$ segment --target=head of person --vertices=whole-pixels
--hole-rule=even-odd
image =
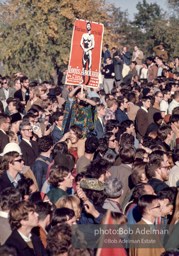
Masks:
[[[112,60],[109,56],[106,60],[107,65],[108,65],[112,64]]]
[[[28,89],[29,87],[29,80],[27,76],[22,76],[20,79],[21,87],[25,89]]]
[[[19,99],[18,99],[11,97],[12,98],[8,98],[6,101],[8,106],[8,109],[10,113],[14,113],[20,110],[20,103]]]
[[[152,152],[149,157],[149,161],[146,166],[146,174],[149,179],[151,178],[155,178],[159,179],[164,182],[168,180],[169,176],[169,173],[170,167],[167,154],[163,151],[159,150]]]
[[[21,89],[21,84],[20,79],[18,76],[14,81],[14,86],[12,87],[14,87],[16,91]]]
[[[129,134],[133,134],[135,130],[134,123],[134,122],[130,120],[126,120],[122,122],[121,125],[121,130],[122,130],[127,133]]]
[[[127,98],[123,96],[120,96],[117,98],[118,106],[121,110],[123,110],[127,109],[128,105],[128,99]]]
[[[174,134],[170,126],[168,125],[163,125],[159,127],[157,132],[158,136],[158,138],[162,141],[163,141],[167,140],[169,144],[170,142],[171,144],[172,139],[173,141],[174,135]]]
[[[4,89],[8,89],[9,85],[9,81],[8,77],[4,76],[6,77],[2,77],[2,86]]]
[[[83,137],[82,133],[82,129],[77,125],[72,125],[70,128],[70,134],[69,138],[72,144],[78,143],[76,142]]]
[[[175,101],[179,102],[179,91],[175,91],[174,96],[173,96]]]
[[[47,250],[50,254],[52,256],[60,256],[58,255],[68,256],[68,251],[71,244],[72,234],[72,232],[70,227],[68,224],[62,223],[51,228],[47,236]]]
[[[103,182],[110,176],[109,169],[111,165],[109,162],[104,159],[95,159],[97,160],[93,160],[90,164],[87,169],[86,176],[86,177],[91,178],[97,179],[102,182]]]
[[[155,97],[155,101],[156,103],[160,103],[162,101],[163,97],[163,93],[161,91],[157,91],[154,96]]]
[[[119,128],[119,121],[115,120],[108,120],[106,124],[106,132],[111,132],[115,134],[118,132]]]
[[[8,115],[1,113],[0,116],[0,129],[1,129],[6,132],[9,130],[10,124],[10,117]]]
[[[116,99],[109,99],[105,102],[107,103],[107,108],[111,109],[114,113],[116,111],[118,107],[118,103],[117,103]]]
[[[150,56],[151,57],[147,57],[146,61],[147,65],[149,65],[153,63],[154,62],[154,58]]]
[[[134,189],[132,195],[132,199],[134,199],[134,202],[138,202],[139,198],[143,195],[155,195],[155,193],[152,187],[152,186],[147,183],[140,183],[138,184],[134,187]]]
[[[35,211],[35,206],[30,202],[26,201],[22,201],[13,205],[10,210],[9,215],[9,222],[12,230],[17,230],[21,228],[23,226],[28,227],[26,228],[30,229],[38,225],[38,215]]]
[[[145,169],[146,163],[142,162],[137,162],[139,163],[134,163],[132,169],[131,180],[134,186],[135,186],[140,183],[147,183],[148,181],[147,177],[146,176]]]
[[[142,98],[142,102],[143,106],[147,109],[149,109],[151,105],[151,98],[148,96],[146,96]]]
[[[105,108],[104,104],[100,104],[102,103],[98,104],[97,104],[96,108],[97,114],[98,116],[103,117],[105,116]]]
[[[122,163],[127,164],[132,164],[134,161],[135,151],[134,147],[124,147],[120,149],[120,153],[119,153]]]
[[[0,207],[1,211],[5,211],[8,212],[10,210],[11,206],[20,201],[21,200],[21,196],[18,190],[14,188],[9,187],[9,188],[4,189],[0,194]]]
[[[119,179],[111,177],[110,177],[106,179],[104,185],[104,193],[107,197],[108,198],[117,199],[115,198],[120,198],[123,192],[123,187],[122,183]]]
[[[171,187],[167,188],[158,192],[157,195],[159,199],[161,207],[161,213],[163,217],[170,215],[172,215],[173,211],[173,206],[175,203],[175,199],[177,191],[177,188],[176,190]]]
[[[71,225],[76,224],[76,219],[74,210],[69,208],[64,207],[62,208],[58,208],[53,212],[52,217],[51,223],[51,227],[65,223],[71,226]]]
[[[62,127],[63,119],[64,119],[63,112],[58,111],[54,113],[53,113],[52,117],[53,123],[55,123],[56,126],[61,127]]]
[[[12,170],[16,172],[21,172],[24,164],[24,162],[22,158],[22,155],[15,151],[11,151],[6,153],[5,153],[2,158],[2,162],[1,163],[4,169],[7,170]]]
[[[138,203],[138,207],[139,211],[143,217],[144,216],[147,215],[152,217],[154,218],[161,217],[161,208],[159,200],[157,196],[155,195],[142,195],[139,200]]]
[[[24,178],[26,179],[22,179],[18,181],[17,189],[21,195],[22,200],[26,200],[25,201],[29,200],[30,195],[37,190],[32,179],[30,178]]]
[[[52,150],[53,142],[52,138],[49,136],[44,136],[40,138],[39,137],[38,144],[38,145],[40,152],[47,152]]]
[[[79,219],[81,215],[81,211],[80,200],[77,196],[71,195],[67,196],[65,196],[59,199],[56,203],[56,207],[59,208],[68,208],[73,210],[75,214],[76,220],[80,220]]]
[[[178,129],[179,127],[179,114],[172,114],[172,117],[171,115],[170,120],[171,124],[174,124]]]
[[[145,162],[145,163],[149,161],[148,154],[145,149],[141,148],[137,148],[139,149],[136,149],[135,156],[135,162],[141,162],[141,161]]]
[[[132,134],[125,132],[120,136],[120,140],[119,143],[120,147],[128,147],[132,146],[133,148],[135,139],[134,136]]]
[[[29,121],[24,121],[26,120],[22,121],[19,127],[20,132],[22,136],[22,138],[29,140],[31,139],[32,135],[32,127]]]
[[[105,137],[108,143],[108,147],[112,149],[113,149],[117,148],[118,144],[115,134],[114,134],[111,132],[107,132],[105,135]]]
[[[85,142],[85,153],[90,154],[94,154],[96,151],[99,145],[98,139],[96,137],[92,136],[93,137],[88,137]]]
[[[72,187],[73,179],[74,179],[71,173],[67,168],[62,166],[61,166],[56,165],[52,166],[48,181],[50,185],[52,185],[53,187],[57,187],[67,190],[65,189],[70,188]]]
[[[53,208],[51,204],[47,202],[38,202],[36,205],[35,210],[38,215],[39,223],[40,224],[41,222],[46,224],[44,225],[47,226],[50,224],[53,211]]]

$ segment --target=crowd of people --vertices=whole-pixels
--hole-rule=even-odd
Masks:
[[[154,55],[147,57],[136,45],[132,53],[126,46],[120,50],[114,47],[110,49],[109,45],[104,45],[102,57],[101,77],[99,88],[92,88],[80,85],[74,86],[65,84],[65,75],[55,84],[48,81],[30,81],[26,74],[18,73],[8,76],[0,76],[0,256],[71,256],[75,255],[88,256],[92,255],[103,256],[158,256],[179,255],[179,242],[178,238],[179,226],[179,67],[179,57],[171,58],[162,43],[154,48]],[[166,234],[162,239],[154,233],[149,239],[157,239],[154,246],[132,245],[118,242],[112,246],[110,235],[100,236],[97,243],[95,235],[91,233],[90,239],[85,237],[87,232],[98,224],[135,225],[139,226],[144,225],[151,229],[159,226],[165,229]],[[76,246],[75,238],[79,238],[81,246]],[[89,245],[92,240],[94,246]]]

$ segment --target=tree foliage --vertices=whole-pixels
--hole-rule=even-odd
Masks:
[[[7,0],[0,4],[0,59],[3,63],[6,74],[11,74],[14,72],[20,71],[26,74],[31,78],[48,79],[56,75],[60,68],[68,64],[73,25],[76,18],[103,23],[105,28],[104,41],[111,46],[116,46],[119,48],[124,45],[131,47],[138,45],[147,55],[152,53],[152,48],[161,41],[165,44],[172,56],[179,54],[179,30],[179,19],[177,11],[179,7],[179,0],[168,0],[169,7],[174,11],[167,16],[156,3],[150,4],[145,0],[137,4],[137,12],[132,23],[129,21],[127,12],[123,12],[120,8],[113,5],[107,5],[105,0],[17,0]]]
[[[0,21],[1,22],[0,57],[4,64],[5,70],[10,73],[18,71],[21,71],[33,78],[37,78],[46,79],[54,75],[61,66],[66,65],[68,61],[71,39],[73,24],[74,20],[78,18],[99,21],[104,21],[106,14],[103,10],[102,0],[78,0],[74,1],[70,0],[12,0],[0,5],[1,14]],[[96,10],[94,13],[94,5]]]

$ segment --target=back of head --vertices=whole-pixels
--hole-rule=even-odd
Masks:
[[[47,250],[50,254],[51,256],[55,256],[62,255],[68,252],[68,250],[71,244],[72,234],[72,233],[71,229],[69,225],[63,223],[63,224],[55,226],[52,228],[50,230],[47,236]]]
[[[10,210],[11,206],[20,201],[21,196],[20,195],[20,194],[17,189],[9,187],[9,188],[4,189],[0,194],[0,207],[2,211],[6,211]]]
[[[99,145],[98,139],[96,137],[92,136],[92,137],[87,138],[85,142],[85,153],[91,154],[95,153]]]
[[[122,194],[122,183],[119,179],[110,177],[105,181],[104,186],[104,194],[109,198],[119,198]]]

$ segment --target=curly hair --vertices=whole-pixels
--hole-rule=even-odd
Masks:
[[[49,136],[44,136],[40,138],[39,137],[38,144],[39,150],[42,152],[47,152],[53,145],[53,141],[51,137]]]

